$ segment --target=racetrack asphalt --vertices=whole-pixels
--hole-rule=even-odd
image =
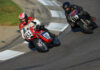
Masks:
[[[40,53],[36,51],[32,51],[16,58],[0,63],[0,70],[100,70],[100,27],[96,28],[98,29],[95,29],[93,34],[86,34],[79,32],[73,32],[71,31],[67,34],[61,38],[61,44],[62,42],[61,46],[57,47],[51,48],[49,52],[45,53]],[[77,4],[81,6],[91,14],[91,15],[96,17],[97,18],[96,23],[97,23],[99,27],[100,25],[100,19],[99,21],[100,17],[99,14],[100,12],[99,7],[100,1],[98,0],[70,0],[73,3]],[[63,2],[65,1],[63,0],[62,0],[60,1]],[[65,0],[66,1],[68,1],[69,0]]]

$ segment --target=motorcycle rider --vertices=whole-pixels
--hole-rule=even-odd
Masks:
[[[24,13],[20,13],[18,18],[19,18],[20,23],[19,26],[20,31],[22,35],[22,38],[28,42],[29,42],[29,47],[33,46],[31,45],[33,44],[29,41],[25,39],[24,35],[27,29],[28,31],[28,28],[33,27],[34,30],[32,31],[39,30],[44,29],[42,30],[46,30],[48,29],[44,28],[44,25],[41,25],[40,21],[35,18],[31,17],[28,17],[26,13],[22,12]],[[26,29],[25,26],[28,25],[28,27]]]
[[[92,18],[91,17],[87,12],[83,10],[83,8],[77,5],[73,4],[71,6],[70,2],[65,2],[62,7],[63,7],[64,11],[65,9],[65,14],[68,21],[71,26],[74,27],[76,23],[77,22],[73,23],[69,18],[69,15],[72,11],[73,13],[73,10],[77,9],[78,10],[78,14],[77,14],[79,17],[79,19],[82,18],[86,17],[84,18],[88,19]]]
[[[28,42],[29,42],[29,46],[31,47],[32,45],[33,44],[29,41],[25,39],[24,35],[26,30],[28,30],[28,28],[33,27],[34,30],[32,31],[39,30],[43,30],[47,31],[50,35],[51,37],[55,37],[55,35],[49,32],[44,26],[45,25],[41,25],[40,21],[35,18],[31,17],[28,17],[26,13],[22,12],[24,13],[20,13],[19,15],[19,19],[20,23],[19,25],[20,31],[22,35],[22,38]],[[28,27],[26,29],[25,26],[28,25]]]
[[[32,29],[37,30],[35,29],[40,29],[42,27],[40,21],[35,18],[31,17],[28,17],[26,13],[22,12],[24,13],[20,13],[19,15],[19,19],[20,23],[19,26],[22,36],[23,39],[25,39],[24,34],[28,27],[30,28],[31,27],[35,27]],[[26,29],[23,27],[27,25],[30,24]]]

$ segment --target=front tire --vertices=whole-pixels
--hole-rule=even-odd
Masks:
[[[34,45],[37,49],[37,51],[42,52],[47,52],[49,50],[45,42],[44,42],[40,39],[35,39],[33,42]]]
[[[89,24],[84,23],[81,21],[79,21],[78,24],[82,30],[82,32],[90,34],[94,32],[93,31],[91,27],[89,26],[87,25]]]

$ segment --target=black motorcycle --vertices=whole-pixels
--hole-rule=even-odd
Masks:
[[[80,18],[81,17],[77,14],[78,12],[78,10],[77,9],[73,10],[69,15],[66,16],[68,16],[68,20],[69,20],[73,23],[71,24],[69,23],[73,29],[74,28],[77,26],[81,28],[82,32],[87,33],[93,33],[93,29],[97,28],[97,26],[93,19],[92,20],[92,16],[91,19],[87,19],[86,17]]]

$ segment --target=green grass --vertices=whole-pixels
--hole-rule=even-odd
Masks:
[[[18,16],[21,11],[22,13],[22,10],[13,2],[11,1],[13,0],[0,0],[0,25],[15,25],[19,24]]]

